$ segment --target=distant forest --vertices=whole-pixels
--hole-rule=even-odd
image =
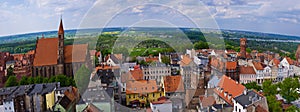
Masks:
[[[115,53],[130,53],[127,55],[133,56],[149,54],[156,55],[160,52],[172,52],[176,51],[179,52],[183,52],[187,49],[193,48],[197,49],[210,48],[208,47],[218,48],[222,47],[221,43],[212,43],[207,41],[208,38],[210,41],[219,42],[220,36],[215,32],[203,32],[203,33],[198,30],[189,30],[185,29],[180,31],[164,30],[160,30],[156,32],[136,31],[132,31],[121,35],[115,34],[103,34],[96,37],[88,37],[72,39],[69,38],[65,40],[65,45],[70,45],[80,43],[89,43],[89,49],[93,49],[100,50],[105,54],[111,53],[112,51]],[[248,48],[247,51],[256,50],[260,52],[269,51],[273,52],[278,53],[282,56],[288,56],[295,59],[295,52],[297,48],[298,43],[290,42],[278,42],[262,41],[248,40],[247,43]],[[249,38],[270,39],[272,35],[264,35],[253,33],[250,34],[248,33],[228,31],[223,31],[221,35],[224,38],[220,38],[225,42],[224,48],[228,49],[232,49],[239,52],[239,38],[245,37]],[[7,51],[11,53],[26,53],[27,51],[35,49],[35,40],[23,40],[17,42],[1,44],[0,51]],[[143,41],[137,44],[131,49],[123,49],[129,45],[135,45],[135,42],[140,39],[142,40],[150,37],[152,38]],[[121,44],[117,48],[113,49],[114,44],[120,37],[124,37],[120,40],[128,43],[123,45],[122,42],[117,42]],[[184,37],[188,38],[191,44],[188,43]],[[169,43],[173,43],[176,48],[172,47]],[[277,35],[276,40],[280,37]],[[288,39],[286,37],[281,39]],[[167,43],[163,41],[169,42]],[[93,47],[96,46],[96,48]]]

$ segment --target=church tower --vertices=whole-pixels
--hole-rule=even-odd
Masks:
[[[241,53],[240,57],[243,59],[246,59],[246,47],[247,47],[246,43],[247,39],[245,38],[241,38],[240,41],[240,55]]]
[[[64,74],[64,31],[62,19],[61,18],[58,32],[58,67],[57,65],[58,69],[58,74]]]
[[[59,53],[58,58],[58,64],[63,64],[64,62],[64,30],[62,20],[61,18],[58,32],[58,42],[59,40],[58,47],[58,55]]]

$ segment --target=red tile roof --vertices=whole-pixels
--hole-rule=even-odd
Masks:
[[[253,62],[253,64],[257,71],[258,70],[263,70],[264,68],[262,64],[263,63],[257,62]]]
[[[88,44],[77,44],[75,45],[69,45],[64,47],[64,56],[65,60],[64,61],[65,63],[80,62],[85,62],[86,58],[86,56],[88,48]]]
[[[130,78],[132,80],[142,80],[144,75],[143,76],[143,71],[140,69],[133,69],[135,70],[131,70],[130,73],[131,73]]]
[[[192,59],[187,55],[182,55],[182,58],[180,62],[180,65],[185,66],[185,65],[189,65],[192,61]]]
[[[237,62],[234,61],[232,62],[227,61],[226,64],[226,69],[236,69],[237,67]]]
[[[148,57],[144,59],[146,60],[144,61],[149,62],[158,62],[160,60],[156,57]]]
[[[57,64],[58,54],[58,38],[42,38],[37,40],[36,51],[35,53],[33,65],[36,66],[38,66],[53,65]]]
[[[275,58],[273,60],[274,65],[277,66],[280,64],[280,60]]]
[[[206,96],[199,96],[200,101],[202,104],[202,106],[203,108],[211,106],[216,103],[215,98],[212,96],[204,97]]]
[[[292,64],[293,66],[294,62],[290,57],[286,57],[286,59],[291,66]]]
[[[246,66],[241,66],[240,69],[240,74],[256,74],[256,73],[253,67],[252,66],[248,66],[244,67]]]
[[[148,93],[157,92],[158,90],[157,83],[156,85],[156,80],[142,80],[136,81],[132,80],[134,81],[127,81],[126,86],[126,94],[132,94],[137,93],[141,94]]]
[[[233,98],[243,93],[243,92],[245,88],[242,84],[240,84],[235,81],[224,75],[223,75],[218,84],[219,89],[217,88],[214,89],[214,92],[228,103],[232,105],[233,105],[232,98]],[[224,96],[225,91],[226,92],[228,92],[227,96]],[[233,95],[229,98],[229,94]],[[222,91],[220,90],[223,89]]]
[[[184,92],[184,88],[182,78],[181,76],[165,76],[163,77],[164,81],[164,86],[165,92]]]

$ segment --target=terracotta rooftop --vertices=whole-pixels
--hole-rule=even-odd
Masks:
[[[142,80],[143,78],[143,73],[141,69],[134,69],[134,70],[127,72],[122,73],[121,76],[121,81],[122,83],[126,83],[127,81],[138,80]]]
[[[187,55],[182,55],[182,58],[180,62],[180,65],[183,66],[189,65],[192,61],[192,59]]]
[[[240,74],[256,74],[256,73],[253,67],[251,66],[240,66]]]
[[[218,84],[218,87],[214,89],[214,92],[228,103],[231,105],[233,105],[232,98],[233,98],[243,93],[243,92],[245,88],[242,84],[240,84],[235,81],[224,75],[223,75]],[[227,94],[225,97],[225,92],[227,92]],[[231,93],[231,97],[229,99],[229,96]]]
[[[280,64],[280,60],[275,58],[273,60],[274,65],[277,66]]]
[[[143,71],[140,69],[133,69],[135,70],[131,70],[130,73],[131,74],[130,77],[131,80],[142,80],[144,75],[143,76]]]
[[[286,57],[286,59],[291,66],[292,64],[293,66],[294,62],[290,57]]]
[[[95,68],[96,71],[100,70],[104,70],[113,69],[114,70],[115,69],[119,69],[121,67],[115,66],[110,66],[106,65],[104,66],[99,66]]]
[[[223,62],[219,59],[216,58],[218,57],[212,57],[211,60],[211,66],[221,71],[222,70],[224,69],[225,63]]]
[[[147,62],[158,62],[160,60],[156,57],[146,57],[145,60]]]
[[[184,92],[184,88],[182,78],[179,74],[179,76],[164,76],[163,78],[164,82],[164,86],[165,92]]]
[[[253,66],[254,66],[256,70],[264,70],[264,68],[262,64],[263,63],[257,62],[253,62]]]
[[[42,38],[37,40],[36,50],[33,64],[34,66],[38,66],[53,65],[57,64],[58,54],[58,38]]]
[[[126,88],[126,94],[132,94],[136,93],[141,94],[148,93],[157,92],[158,90],[158,88],[156,84],[156,80],[140,80],[138,81],[127,81]]]
[[[237,67],[237,62],[234,61],[232,62],[227,61],[226,64],[226,69],[236,69]]]
[[[80,62],[85,62],[86,58],[87,51],[88,47],[88,44],[76,44],[74,45],[69,45],[64,47],[64,56],[65,60],[64,61],[65,63]]]
[[[154,101],[150,102],[154,105],[162,104],[173,103],[169,100],[167,100],[163,99],[163,100]]]
[[[216,103],[215,98],[212,96],[206,96],[208,97],[204,96],[199,96],[200,102],[202,103],[202,107],[204,108],[209,107]]]
[[[57,64],[58,54],[58,38],[42,38],[37,40],[35,53],[33,65],[36,66],[40,66],[53,65]],[[86,58],[88,44],[78,44],[76,45],[72,45],[64,46],[64,61],[65,63],[80,62],[84,62]]]

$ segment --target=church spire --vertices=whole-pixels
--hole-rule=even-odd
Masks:
[[[62,18],[61,18],[59,27],[58,34],[64,34],[64,30],[63,25]]]

